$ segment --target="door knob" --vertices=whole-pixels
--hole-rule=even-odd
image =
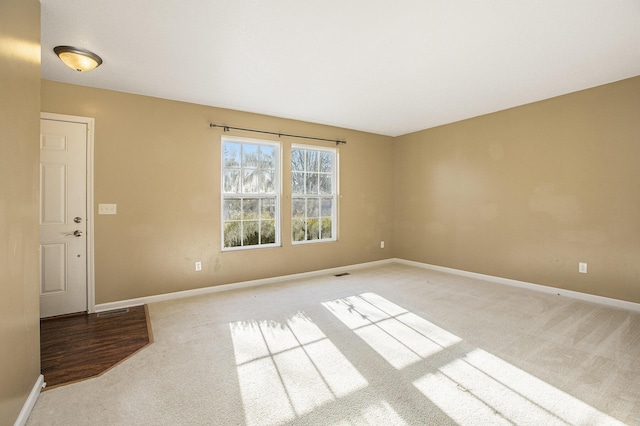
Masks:
[[[68,233],[64,235],[69,236],[81,237],[82,235],[82,231],[80,230],[76,230],[72,233]]]

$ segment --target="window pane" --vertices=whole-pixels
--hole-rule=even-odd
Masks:
[[[257,219],[259,216],[259,199],[243,199],[243,215],[242,219],[244,220],[253,219]]]
[[[305,215],[305,199],[303,198],[292,198],[292,217],[298,219],[304,219]]]
[[[334,158],[333,153],[324,151],[320,153],[320,158],[319,171],[323,173],[332,173],[333,156]]]
[[[263,171],[262,174],[261,180],[260,193],[266,193],[271,194],[275,193],[275,175],[273,171]]]
[[[223,163],[223,167],[227,168],[230,167],[240,167],[240,159],[241,145],[237,143],[225,142],[223,148],[223,156],[224,154]]]
[[[320,216],[323,217],[332,217],[333,213],[333,200],[331,199],[322,199],[321,202],[321,209]]]
[[[275,243],[275,220],[267,220],[265,221],[261,221],[260,242],[262,244],[266,244]]]
[[[305,224],[304,220],[298,219],[294,219],[292,222],[292,241],[304,241],[306,240],[305,235],[306,235],[305,230]]]
[[[261,216],[260,214],[261,219],[275,219],[275,199],[262,199],[261,202]]]
[[[319,191],[320,194],[331,194],[332,192],[332,178],[330,174],[321,174],[319,177],[320,184]]]
[[[234,247],[241,246],[241,222],[224,222],[224,247]]]
[[[276,152],[275,147],[267,146],[260,146],[260,154],[259,158],[260,162],[260,168],[265,169],[275,169],[275,164]]]
[[[259,225],[259,221],[244,221],[243,224],[243,246],[255,245],[259,244],[259,231],[258,233]]]
[[[241,220],[241,201],[238,199],[225,199],[223,206],[223,221],[236,220]]]
[[[308,239],[310,240],[314,240],[319,239],[319,219],[315,218],[316,219],[311,219],[307,221],[307,231]]]
[[[319,175],[316,173],[309,173],[306,177],[306,193],[309,194],[318,194],[318,183]]]
[[[224,175],[224,180],[223,191],[226,193],[240,193],[240,170],[236,169],[232,169],[230,170],[225,170]]]
[[[258,168],[258,146],[250,144],[242,144],[242,168]]]
[[[315,198],[311,198],[307,199],[307,216],[308,218],[312,218],[319,217],[319,199]]]
[[[300,149],[292,149],[291,154],[291,163],[292,171],[305,171],[305,151]]]
[[[292,193],[297,194],[304,194],[305,182],[305,173],[297,172],[292,172]]]
[[[318,151],[314,151],[308,150],[306,151],[307,155],[306,170],[310,172],[316,172],[319,170],[318,157]]]
[[[259,172],[254,169],[243,169],[243,193],[257,193],[259,186]]]
[[[331,218],[322,218],[321,221],[322,225],[321,230],[321,238],[323,239],[327,239],[332,238],[332,222]]]

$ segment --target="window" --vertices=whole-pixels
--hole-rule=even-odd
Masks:
[[[222,145],[222,243],[223,250],[252,247],[276,246],[280,244],[279,231],[280,182],[280,149],[278,144],[252,140],[231,138],[222,138]]]
[[[337,149],[330,149],[297,145],[293,145],[291,152],[292,211],[292,244],[314,241],[336,241],[337,181]]]

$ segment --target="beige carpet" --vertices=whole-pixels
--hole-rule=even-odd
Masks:
[[[640,314],[398,264],[387,265],[352,270],[350,276],[336,277],[332,275],[149,305],[155,343],[100,377],[42,393],[28,425],[409,425],[568,424],[576,425],[617,424],[640,424]]]

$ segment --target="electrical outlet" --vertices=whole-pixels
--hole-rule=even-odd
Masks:
[[[380,248],[383,249],[384,249],[385,245],[385,243],[386,242],[382,241],[380,243]]]
[[[578,268],[579,273],[583,273],[586,274],[587,272],[587,263],[581,263],[583,262],[579,263],[579,270]]]
[[[202,269],[202,265],[200,261],[196,261],[198,262],[195,262],[195,270],[197,271],[201,271]]]

